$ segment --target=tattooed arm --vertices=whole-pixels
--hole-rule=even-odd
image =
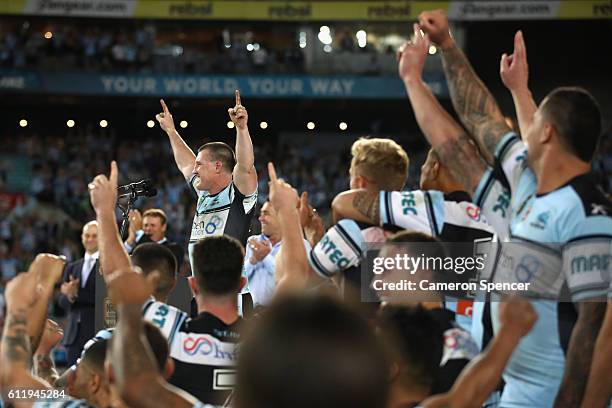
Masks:
[[[28,321],[27,317],[36,299],[36,278],[32,272],[20,273],[8,283],[5,294],[7,305],[7,312],[3,334],[0,344],[0,388],[3,400],[13,403],[15,407],[31,407],[33,402],[27,400],[11,399],[8,394],[10,390],[25,389],[48,389],[45,384],[31,375],[29,369],[31,358],[30,340],[28,334]]]
[[[109,294],[118,311],[118,322],[113,336],[111,353],[113,375],[122,399],[131,407],[149,407],[153,408],[169,407],[190,408],[196,403],[196,399],[166,382],[158,370],[149,345],[145,338],[142,316],[142,305],[150,296],[152,292],[152,285],[140,274],[127,269],[110,275],[108,283]]]
[[[360,222],[369,223],[376,225],[380,225],[379,206],[379,193],[363,189],[356,189],[343,192],[337,195],[332,202],[333,222],[336,223],[341,219],[346,218]]]
[[[612,369],[612,343],[610,340],[612,337],[612,300],[608,300],[607,309],[604,321],[596,342],[586,392],[581,406],[584,408],[604,408],[612,396],[612,376],[609,374]]]
[[[571,336],[567,353],[564,376],[560,389],[555,401],[555,407],[576,407],[580,406],[586,387],[596,341],[602,324],[606,309],[606,304],[602,302],[583,302],[578,304],[578,319],[573,329]]]
[[[487,161],[492,162],[494,151],[501,137],[511,130],[507,124],[499,107],[490,92],[477,75],[467,59],[452,38],[449,31],[447,17],[442,10],[423,12],[419,17],[420,28],[442,49],[443,65],[450,92],[452,102],[455,109],[465,127],[478,144]]]
[[[65,264],[64,260],[55,255],[41,254],[36,257],[30,266],[29,270],[36,278],[36,284],[37,296],[36,300],[28,312],[28,333],[32,350],[37,350],[42,338],[47,320],[47,311],[53,295],[55,286],[61,279]]]
[[[405,44],[399,55],[399,73],[404,83],[419,126],[432,147],[438,154],[441,160],[455,177],[456,181],[463,186],[466,191],[473,193],[476,189],[481,178],[486,168],[486,164],[471,143],[470,139],[464,130],[439,103],[422,79],[422,70],[430,45],[427,36],[422,34],[419,26],[415,23],[413,42]]]

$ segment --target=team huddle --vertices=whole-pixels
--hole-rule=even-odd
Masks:
[[[188,249],[192,276],[187,279],[193,297],[191,314],[170,305],[182,250],[168,246],[163,235],[135,245],[147,231],[131,229],[127,242],[122,241],[116,219],[118,164],[112,161],[109,175],[97,175],[87,187],[97,219],[84,227],[83,234],[95,227],[100,272],[117,316],[116,327],[103,330],[77,348],[76,364],[59,374],[50,355],[62,334],[46,316],[56,285],[80,285],[66,275],[62,257],[39,253],[27,272],[19,274],[6,285],[6,320],[0,344],[0,407],[230,407],[243,408],[286,407],[606,407],[612,396],[612,204],[589,175],[601,134],[601,114],[594,98],[583,88],[563,87],[552,90],[538,106],[529,91],[526,45],[520,30],[514,38],[514,53],[500,57],[500,76],[514,101],[519,129],[511,129],[494,98],[452,38],[444,11],[421,12],[413,37],[398,52],[398,70],[419,126],[431,148],[421,169],[419,190],[405,191],[410,158],[404,149],[392,139],[361,138],[351,146],[350,188],[332,199],[333,225],[326,230],[306,191],[300,194],[279,176],[273,163],[268,163],[269,197],[260,210],[261,234],[249,236],[249,226],[257,205],[258,178],[246,111],[236,90],[235,106],[227,111],[236,129],[235,149],[222,142],[206,143],[194,152],[179,135],[165,101],[156,119],[169,139],[177,167],[198,197]],[[443,108],[421,77],[431,42],[441,51],[445,75],[459,123]],[[430,259],[463,260],[442,272],[424,261]],[[390,260],[412,259],[411,271]],[[68,295],[64,301],[73,305],[76,296]],[[255,308],[245,308],[247,297]]]

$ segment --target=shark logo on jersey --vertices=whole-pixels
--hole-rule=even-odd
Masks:
[[[529,223],[532,227],[537,228],[543,230],[545,229],[549,219],[550,219],[550,211],[545,211],[547,212],[540,213],[536,218],[536,222]]]
[[[608,215],[606,209],[607,208],[603,205],[592,203],[591,206],[591,214],[594,215]]]

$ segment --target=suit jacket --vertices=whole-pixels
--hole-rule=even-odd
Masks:
[[[78,336],[89,336],[89,338],[94,337],[95,313],[95,277],[99,272],[99,260],[96,261],[87,279],[85,286],[82,288],[82,270],[84,259],[82,258],[66,265],[65,269],[62,276],[62,282],[69,282],[71,275],[80,279],[78,293],[75,303],[71,303],[66,296],[60,293],[58,301],[59,305],[68,313],[68,325],[64,335],[63,344],[67,346],[73,345]],[[79,334],[79,330],[87,332]]]

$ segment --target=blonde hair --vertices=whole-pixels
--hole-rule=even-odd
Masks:
[[[354,168],[358,174],[374,182],[379,186],[381,190],[393,191],[402,190],[408,177],[408,173],[409,159],[407,154],[401,146],[391,139],[377,138],[368,139],[366,138],[361,138],[352,144],[351,153],[353,158]]]
[[[154,209],[149,209],[144,212],[142,216],[143,220],[146,217],[155,217],[160,218],[161,222],[162,225],[166,224],[167,220],[167,217],[164,211],[160,209],[152,208]]]

